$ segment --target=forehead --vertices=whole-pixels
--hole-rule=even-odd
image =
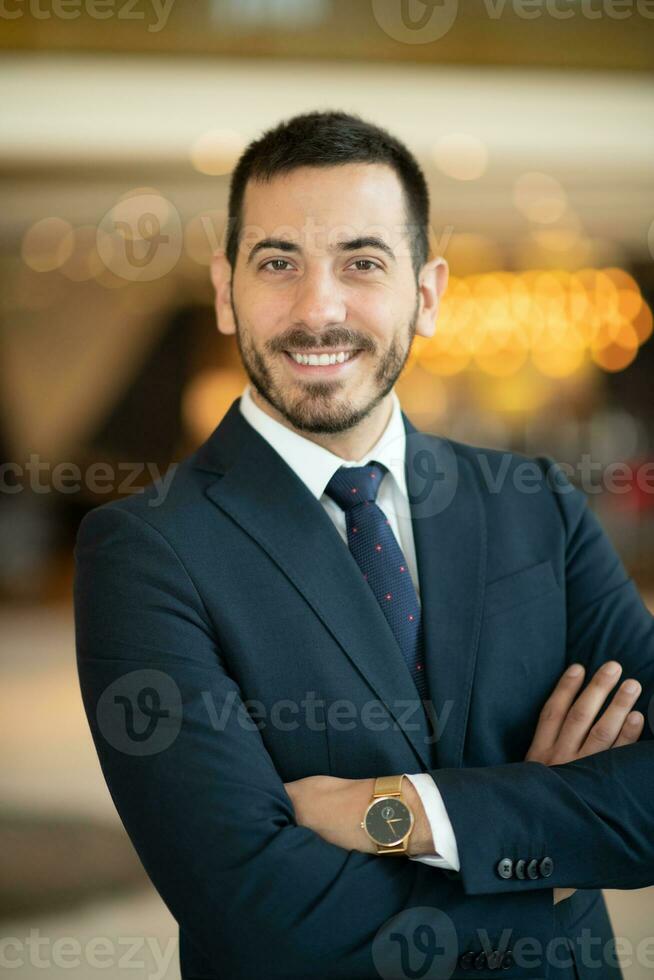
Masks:
[[[346,227],[361,233],[371,226],[379,228],[387,225],[389,237],[406,219],[403,189],[398,176],[392,168],[383,164],[346,164],[342,166],[318,167],[301,167],[284,174],[277,175],[268,183],[249,181],[245,190],[242,222],[244,226],[257,226],[270,235],[282,226],[289,226],[289,232],[296,228],[298,238],[302,238],[302,230],[308,222],[330,229],[337,226]]]

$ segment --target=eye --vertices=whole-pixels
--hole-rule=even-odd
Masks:
[[[280,258],[273,258],[263,263],[260,268],[272,272],[283,272],[292,267],[288,260]],[[360,267],[355,271],[366,272],[371,272],[377,270],[381,270],[381,266],[372,260],[366,259],[356,259],[352,265]],[[362,264],[365,268],[361,268]]]
[[[367,272],[381,269],[381,266],[379,264],[368,259],[359,259],[354,261],[354,265],[358,265],[362,263],[372,267],[371,269],[360,269],[357,271]]]
[[[290,264],[287,260],[279,258],[273,258],[262,264],[261,269],[263,270],[274,263],[280,263],[283,265],[289,266]],[[270,269],[269,271],[275,272],[276,271],[288,271],[285,269]]]

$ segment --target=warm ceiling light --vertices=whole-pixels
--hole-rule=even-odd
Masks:
[[[244,29],[277,28],[287,31],[317,26],[326,19],[330,11],[330,0],[209,0],[211,20],[219,27],[227,23],[231,26]]]
[[[68,259],[72,253],[74,245],[73,227],[66,221],[57,217],[48,217],[36,222],[28,229],[23,237],[21,248],[21,254],[24,262],[33,270],[39,272],[48,272],[60,268]]]
[[[190,148],[189,154],[192,165],[198,172],[211,176],[221,176],[230,173],[234,167],[245,146],[245,139],[237,132],[230,129],[215,129],[206,132],[197,138]]]
[[[551,224],[558,221],[564,214],[567,204],[566,194],[560,183],[553,177],[544,173],[536,172],[522,174],[515,182],[513,196],[515,206],[531,221],[546,224]]]
[[[488,150],[484,143],[478,138],[470,134],[462,133],[450,133],[444,135],[438,140],[433,149],[433,159],[441,171],[448,176],[463,181],[478,179],[486,170],[488,162]]]
[[[529,270],[519,274],[504,271],[460,277],[452,276],[441,306],[434,335],[417,347],[415,360],[433,374],[451,375],[464,371],[473,363],[485,373],[497,377],[507,377],[519,371],[529,358],[541,374],[553,378],[567,377],[593,361],[607,371],[617,371],[628,365],[636,355],[638,348],[652,333],[652,314],[633,278],[619,269],[598,269],[584,268],[573,274],[564,270]]]

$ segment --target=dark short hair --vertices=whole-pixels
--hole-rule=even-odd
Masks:
[[[314,111],[293,117],[264,132],[262,136],[248,145],[240,157],[232,173],[230,184],[225,254],[234,270],[242,229],[242,211],[246,185],[249,180],[267,182],[277,175],[305,166],[326,167],[355,163],[386,164],[395,171],[403,187],[413,269],[417,279],[419,271],[429,257],[429,192],[423,172],[415,158],[403,143],[385,130],[362,119],[357,115],[339,111]]]

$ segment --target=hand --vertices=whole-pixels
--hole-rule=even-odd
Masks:
[[[616,661],[609,661],[598,670],[588,686],[575,702],[574,699],[582,684],[585,673],[583,665],[577,675],[573,676],[567,671],[563,674],[541,711],[535,734],[524,761],[537,761],[549,765],[563,764],[610,748],[637,742],[644,724],[644,716],[640,711],[630,711],[641,691],[641,685],[634,680],[635,687],[633,691],[626,690],[627,681],[620,687],[600,720],[595,721],[596,716],[621,673],[623,667]],[[554,905],[574,894],[576,888],[553,888]],[[607,672],[606,667],[615,667],[614,672]]]
[[[575,697],[582,684],[585,673],[583,666],[577,676],[571,676],[568,670],[563,674],[541,710],[535,734],[524,761],[537,761],[549,765],[563,764],[614,747],[637,742],[644,724],[644,716],[640,711],[630,712],[641,691],[640,683],[632,679],[624,681],[600,720],[594,721],[608,694],[620,677],[622,666],[616,661],[608,661],[595,674],[588,686],[575,701]],[[633,692],[626,689],[629,683],[635,684]],[[611,666],[615,669],[611,674],[608,670]]]
[[[572,896],[576,892],[577,888],[567,887],[563,888],[559,887],[555,887],[553,890],[553,904],[555,905],[559,902],[564,900]]]
[[[292,801],[297,825],[312,829],[327,841],[348,850],[355,850],[373,854],[377,852],[375,846],[360,825],[373,792],[374,778],[353,780],[323,775],[307,777],[284,784],[285,789]]]

